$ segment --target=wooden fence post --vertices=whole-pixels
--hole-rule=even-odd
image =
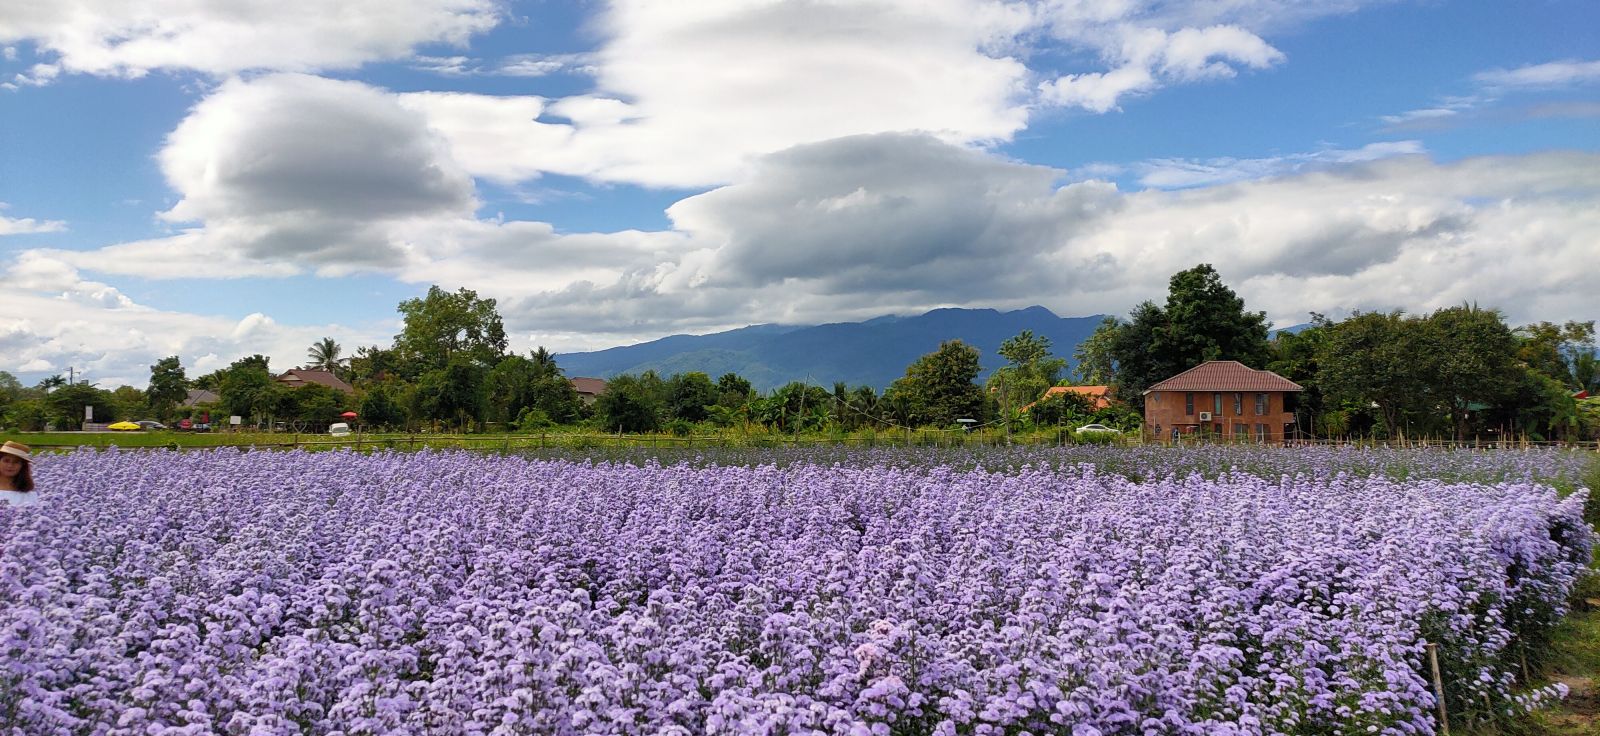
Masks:
[[[1437,644],[1431,642],[1426,644],[1426,650],[1430,665],[1433,683],[1438,706],[1439,732],[1442,736],[1449,736],[1450,731],[1444,691],[1437,653]]]

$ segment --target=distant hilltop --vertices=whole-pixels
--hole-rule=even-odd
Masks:
[[[903,375],[907,366],[921,356],[937,349],[942,340],[960,339],[982,352],[980,381],[1005,362],[996,352],[1002,342],[1026,329],[1051,341],[1053,354],[1072,362],[1073,351],[1103,321],[1103,315],[1061,318],[1041,305],[1015,310],[941,308],[916,316],[885,316],[859,322],[801,325],[762,324],[706,335],[675,335],[631,346],[557,355],[557,362],[567,376],[609,377],[652,370],[664,376],[699,370],[714,379],[731,371],[751,381],[757,389],[770,390],[795,380],[828,387],[841,381],[851,386],[865,385],[881,390]]]

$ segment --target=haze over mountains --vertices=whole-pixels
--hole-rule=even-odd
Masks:
[[[1104,316],[1060,317],[1041,306],[1003,312],[992,309],[937,309],[918,316],[885,316],[861,322],[806,325],[763,324],[707,335],[675,335],[640,344],[590,352],[560,354],[557,361],[567,376],[609,377],[652,370],[664,376],[689,371],[705,372],[713,379],[732,371],[750,380],[758,389],[767,390],[796,380],[829,387],[840,380],[851,386],[868,385],[880,390],[904,374],[905,368],[919,357],[937,349],[942,340],[959,339],[981,350],[981,380],[1005,362],[996,352],[1002,342],[1026,329],[1051,340],[1053,353],[1070,361],[1077,344],[1091,335]]]

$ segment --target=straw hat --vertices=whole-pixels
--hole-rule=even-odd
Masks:
[[[10,454],[18,457],[25,461],[31,462],[30,448],[26,445],[13,441],[7,441],[0,445],[0,453]]]

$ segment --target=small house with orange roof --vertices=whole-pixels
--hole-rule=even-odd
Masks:
[[[1070,393],[1081,395],[1087,398],[1091,409],[1097,411],[1111,406],[1113,400],[1110,393],[1111,387],[1102,385],[1094,386],[1057,386],[1051,387],[1037,400],[1023,407],[1022,411],[1026,411],[1039,402],[1047,401],[1057,396]]]

